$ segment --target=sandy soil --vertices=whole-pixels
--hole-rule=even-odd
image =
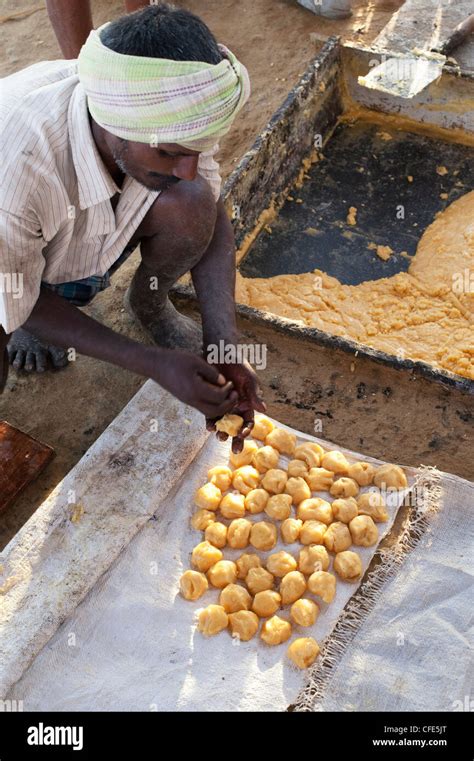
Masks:
[[[316,17],[290,0],[180,0],[176,4],[188,8],[202,17],[220,40],[232,48],[248,67],[252,83],[252,96],[233,128],[222,143],[220,157],[223,177],[227,176],[302,73],[315,51],[315,44],[310,35],[314,33],[324,36],[339,34],[344,39],[368,44],[388,22],[392,13],[402,5],[403,0],[355,0],[353,17],[339,23]],[[139,388],[143,380],[125,371],[85,357],[80,358],[62,372],[36,377],[20,376],[11,371],[5,392],[0,401],[0,417],[53,446],[57,457],[39,478],[0,519],[0,547],[4,546],[56,484],[83,454]],[[60,54],[44,8],[24,18],[2,21],[8,14],[42,6],[34,0],[0,0],[0,46],[4,53],[0,68],[0,75],[4,76],[37,61],[58,58]],[[139,340],[146,340],[139,327],[129,317],[122,307],[123,295],[137,262],[136,253],[117,274],[110,289],[98,297],[88,310],[91,315],[115,329]],[[121,13],[122,3],[118,0],[97,0],[93,3],[96,26]]]

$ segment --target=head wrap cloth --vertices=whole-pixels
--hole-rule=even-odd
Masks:
[[[250,85],[247,70],[224,45],[218,47],[226,57],[218,64],[182,61],[120,54],[105,46],[99,37],[104,26],[91,32],[79,55],[78,62],[78,75],[88,99],[89,111],[96,122],[114,135],[132,141],[152,144],[163,143],[176,143],[192,150],[203,151],[210,149],[229,129],[235,116],[249,97]]]

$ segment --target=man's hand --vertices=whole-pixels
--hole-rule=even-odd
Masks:
[[[205,254],[191,272],[193,282],[198,299],[202,318],[204,347],[217,346],[221,340],[227,345],[235,344],[238,340],[235,316],[235,243],[232,225],[227,215],[223,200],[219,199],[217,203],[217,215],[213,238]],[[242,429],[232,442],[232,449],[236,454],[242,450],[245,437],[250,433],[254,418],[254,410],[264,412],[266,407],[259,393],[257,376],[248,362],[237,364],[214,364],[228,381],[232,382],[238,398],[232,412],[241,415],[244,420]],[[209,431],[215,430],[216,418],[209,418],[206,424]],[[227,434],[218,432],[219,440],[227,440]]]
[[[235,407],[239,398],[231,380],[224,377],[216,366],[210,365],[201,358],[193,354],[179,350],[161,350],[157,356],[156,371],[150,377],[183,402],[197,409],[208,418],[218,419]]]
[[[265,412],[266,406],[260,394],[257,376],[250,364],[246,361],[241,364],[232,364],[214,365],[225,377],[227,381],[231,381],[236,396],[232,413],[240,415],[244,420],[242,428],[232,441],[232,451],[237,454],[242,450],[245,438],[249,435],[254,423],[254,411]],[[212,418],[208,417],[206,424],[207,430],[214,431],[216,421],[222,415]],[[218,431],[217,435],[220,440],[225,441],[229,436],[225,433]]]
[[[78,353],[105,361],[152,379],[181,400],[199,410],[206,417],[219,418],[234,408],[238,401],[238,393],[215,365],[211,365],[198,356],[184,351],[167,349],[156,346],[144,345],[115,332],[93,319],[52,291],[43,287],[29,318],[24,325],[25,329],[43,341],[65,349],[73,347]]]

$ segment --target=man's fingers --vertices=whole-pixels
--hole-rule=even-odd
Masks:
[[[199,367],[198,372],[200,376],[211,384],[215,385],[222,386],[226,383],[224,376],[220,372],[215,366],[209,364],[202,359],[199,363]]]
[[[216,424],[217,420],[219,420],[219,417],[214,418],[206,418],[206,429],[209,431],[216,431]],[[217,431],[215,436],[221,441],[226,441],[229,435],[222,431]]]
[[[227,400],[220,404],[210,404],[204,399],[200,399],[199,404],[200,408],[206,418],[212,419],[221,418],[233,408],[236,402]]]
[[[237,395],[231,383],[228,383],[224,386],[217,386],[204,382],[203,382],[199,391],[199,395],[202,402],[209,404],[221,404],[227,400],[232,401],[235,405]]]
[[[239,436],[237,436],[232,439],[232,451],[234,454],[238,454],[242,451],[244,443],[244,439]]]

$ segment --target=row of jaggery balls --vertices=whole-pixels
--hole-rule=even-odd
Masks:
[[[194,548],[191,560],[195,570],[187,570],[180,579],[181,593],[186,600],[198,600],[211,586],[220,590],[219,603],[207,606],[199,614],[198,629],[208,637],[229,628],[233,636],[247,642],[257,633],[260,619],[265,619],[259,636],[267,645],[278,645],[288,640],[292,632],[291,623],[276,614],[283,605],[290,605],[290,621],[302,627],[313,626],[320,612],[318,604],[302,595],[307,591],[329,604],[336,594],[336,577],[328,571],[330,560],[329,552],[335,553],[333,568],[340,578],[347,581],[356,581],[363,575],[360,555],[348,549],[353,544],[364,547],[374,545],[379,538],[376,523],[388,520],[385,499],[379,490],[360,493],[360,487],[373,484],[382,489],[400,489],[407,485],[405,474],[398,465],[386,465],[376,468],[365,462],[349,463],[341,451],[325,451],[319,444],[307,441],[297,447],[295,435],[276,426],[265,416],[257,416],[252,433],[253,438],[264,442],[262,447],[247,438],[241,453],[229,455],[231,467],[222,465],[211,468],[208,473],[208,482],[197,490],[194,501],[198,508],[191,520],[193,528],[204,532],[204,540]],[[268,551],[277,546],[278,529],[273,521],[279,521],[281,541],[288,544],[299,542],[303,545],[296,559],[290,552],[280,551],[268,556],[265,567],[256,553],[244,553],[235,561],[223,559],[222,548],[245,549],[250,545],[257,550]],[[300,668],[308,668],[320,652],[319,644],[311,636],[293,640],[288,649],[289,658]],[[239,416],[227,415],[216,426],[233,437],[243,421]],[[336,498],[332,503],[310,494],[315,491],[327,491]],[[253,522],[243,516],[264,513],[273,520]],[[286,470],[277,467],[282,454],[292,457]],[[229,526],[217,520],[217,512],[230,521]],[[280,579],[279,588],[275,589],[275,579]],[[297,516],[291,517],[293,505]]]

